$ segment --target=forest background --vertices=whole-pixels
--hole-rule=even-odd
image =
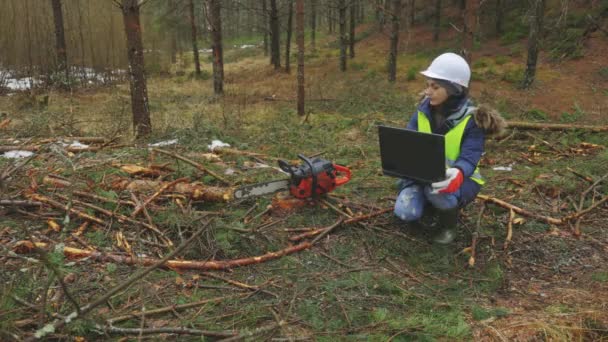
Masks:
[[[299,340],[599,340],[608,338],[608,234],[607,230],[608,126],[608,1],[578,0],[482,1],[226,0],[132,0],[110,1],[58,0],[0,0],[0,232],[1,252],[0,337],[17,340],[36,337],[88,339],[178,335],[212,339]],[[497,108],[512,126],[505,135],[488,140],[480,170],[490,180],[479,198],[462,212],[459,240],[447,248],[427,243],[429,232],[398,222],[389,213],[396,190],[394,179],[382,176],[378,154],[376,124],[404,126],[414,110],[425,81],[419,74],[436,55],[448,51],[461,53],[472,63],[472,99]],[[275,168],[277,158],[295,160],[297,154],[316,155],[350,167],[354,178],[325,199],[305,204],[270,196],[240,201],[229,199],[233,187],[283,177]],[[210,152],[214,139],[231,145]]]

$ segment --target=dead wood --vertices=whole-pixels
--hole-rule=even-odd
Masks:
[[[166,190],[167,190],[173,187],[177,184],[180,183],[186,182],[189,180],[186,178],[181,178],[170,182],[164,183],[154,194],[146,199],[141,205],[137,205],[134,211],[132,212],[131,217],[132,218],[136,217],[138,213],[142,211],[142,209],[143,209],[155,199]]]
[[[98,218],[73,208],[69,207],[68,206],[56,201],[44,196],[35,193],[28,196],[31,200],[41,202],[57,209],[58,209],[75,214],[79,217],[86,220],[96,223],[103,226],[106,226],[106,223],[102,220]]]
[[[507,209],[511,209],[515,212],[523,216],[531,217],[550,224],[559,225],[563,224],[565,222],[561,219],[558,219],[537,214],[521,208],[496,198],[487,196],[478,193],[477,198],[487,202],[491,202]]]
[[[608,126],[579,125],[575,124],[560,124],[542,123],[538,123],[518,121],[509,121],[507,123],[508,127],[513,128],[517,128],[525,130],[551,130],[555,131],[572,130],[584,130],[594,132],[604,132],[608,131]]]
[[[233,154],[246,156],[255,157],[271,160],[278,161],[280,158],[270,156],[259,153],[246,151],[243,151],[231,148],[223,147],[218,147],[213,150],[214,152],[222,154]]]
[[[159,235],[159,236],[167,246],[173,246],[173,242],[164,235],[157,227],[152,224],[147,223],[139,221],[129,217],[116,213],[92,204],[74,199],[71,199],[72,202],[94,210],[108,217],[117,219],[121,224],[126,222],[142,226],[150,230]],[[65,196],[57,194],[57,196],[64,200],[69,201],[69,199]]]
[[[183,161],[210,175],[219,180],[223,183],[231,186],[231,182],[228,181],[222,177],[198,163],[194,161],[180,155],[156,148],[151,148],[152,151],[167,155]]]
[[[227,338],[235,336],[238,332],[224,331],[213,331],[203,330],[181,327],[172,327],[150,328],[125,328],[110,326],[99,326],[98,324],[97,328],[102,331],[108,334],[140,335],[157,334],[193,335],[198,336],[205,336],[217,338]]]
[[[0,152],[5,152],[17,150],[26,151],[37,152],[45,146],[30,145],[24,146],[9,146],[5,145],[0,147]],[[73,146],[62,147],[68,152],[95,152],[101,149],[100,147],[92,146],[85,147]]]
[[[512,237],[512,230],[513,222],[515,215],[514,209],[510,209],[507,227],[507,233],[505,241],[503,245],[503,250],[507,249],[511,241]]]
[[[161,171],[158,169],[150,168],[137,165],[129,164],[125,165],[119,166],[120,169],[125,172],[131,175],[136,175],[150,177],[158,177],[162,175]]]
[[[209,186],[196,182],[194,183],[178,183],[173,187],[173,191],[183,194],[194,200],[200,200],[212,202],[226,202],[232,199],[233,190],[229,188]],[[128,190],[135,192],[149,192],[156,191],[169,182],[165,182],[148,180],[140,180],[118,179],[111,183],[112,188],[119,191]]]
[[[274,252],[269,252],[259,256],[228,260],[193,261],[183,260],[165,260],[163,257],[163,263],[159,267],[176,270],[226,270],[238,267],[261,263],[272,260],[310,248],[312,244],[308,242],[304,242],[297,245],[288,247],[284,249]],[[97,251],[84,250],[70,247],[63,247],[63,252],[66,258],[76,260],[85,258],[105,262],[112,262],[121,264],[132,265],[150,266],[158,263],[160,259],[148,258],[139,258],[125,255],[113,254],[108,254]],[[23,253],[28,252],[27,244],[21,243],[15,251],[17,253]],[[36,247],[44,248],[48,245],[45,243],[34,243]]]
[[[10,119],[5,119],[1,121],[0,122],[0,129],[4,129],[5,128],[10,124],[12,120]]]
[[[146,268],[135,273],[123,282],[111,289],[102,296],[98,298],[91,303],[81,307],[80,314],[76,311],[72,312],[64,318],[58,319],[38,330],[33,337],[26,339],[29,341],[42,338],[50,332],[54,332],[73,321],[85,315],[96,307],[105,303],[109,299],[135,282],[141,279],[154,270],[162,266],[169,260],[187,248],[202,232],[206,230],[209,223],[201,225],[201,226],[190,238],[181,244],[177,248],[155,263]]]
[[[225,300],[238,298],[245,297],[250,295],[248,292],[239,294],[221,297],[212,298],[189,303],[184,304],[180,305],[172,305],[165,307],[156,309],[148,310],[144,312],[139,311],[124,315],[108,319],[107,323],[111,325],[115,323],[123,321],[134,318],[139,318],[143,316],[147,316],[176,311],[183,310],[211,303],[219,303]]]
[[[0,200],[0,206],[21,207],[38,207],[42,205],[42,203],[40,202],[35,201],[19,200]]]
[[[333,230],[338,226],[345,224],[349,224],[362,221],[394,210],[394,208],[390,207],[365,215],[358,216],[347,219],[341,222],[335,228],[333,224],[332,226],[320,228],[318,229],[314,229],[304,233],[290,237],[289,240],[293,242],[312,237],[322,233],[329,229]]]

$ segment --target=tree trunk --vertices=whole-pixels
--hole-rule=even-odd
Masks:
[[[57,70],[64,73],[66,78],[65,81],[69,83],[69,74],[67,60],[67,53],[65,37],[64,28],[62,8],[61,0],[52,0],[52,4],[54,23],[55,28],[56,48],[57,59],[58,61]]]
[[[151,125],[145,73],[142,34],[140,20],[140,8],[137,0],[122,0],[122,8],[127,44],[129,67],[129,74],[131,95],[133,122],[133,128],[136,138],[145,136],[151,133]]]
[[[197,31],[195,14],[194,7],[194,0],[189,0],[189,18],[191,27],[192,43],[193,55],[195,67],[195,73],[197,77],[201,77],[201,69],[200,65],[199,54],[197,44]]]
[[[311,9],[311,47],[313,51],[316,51],[316,31],[317,25],[316,0],[309,0],[312,2],[310,3]]]
[[[409,0],[411,1],[410,12],[410,25],[413,26],[415,21],[415,16],[416,4],[415,0]]]
[[[209,23],[212,43],[213,67],[214,93],[217,95],[223,95],[224,72],[222,32],[221,7],[221,0],[208,0],[207,4],[208,6]]]
[[[290,56],[291,40],[293,24],[293,2],[292,0],[288,0],[288,7],[289,5],[288,14],[288,19],[286,36],[285,53],[285,69],[287,73],[290,73]]]
[[[305,113],[305,89],[304,66],[304,55],[305,51],[304,42],[304,0],[296,0],[296,41],[298,49],[297,65],[297,109],[298,115],[303,116]]]
[[[263,35],[263,40],[264,56],[268,56],[269,45],[268,42],[268,16],[267,5],[266,0],[262,0],[262,17],[263,25],[262,23]]]
[[[475,28],[475,22],[477,6],[479,0],[466,0],[465,8],[463,12],[464,18],[463,39],[462,56],[466,59],[469,64],[472,62],[472,56],[473,44]]]
[[[434,26],[433,41],[436,42],[439,40],[440,27],[441,21],[441,0],[435,0],[435,18]]]
[[[279,26],[279,18],[278,13],[277,4],[276,0],[270,0],[270,25],[271,47],[271,64],[273,64],[275,70],[279,70],[281,65],[280,60],[280,43],[279,39],[280,35]]]
[[[347,50],[346,27],[346,0],[339,0],[338,4],[339,16],[340,41],[340,71],[346,71],[347,65],[347,55],[346,50]]]
[[[496,0],[496,16],[495,21],[496,19],[495,26],[496,34],[497,36],[501,36],[503,32],[503,4],[501,0]]]
[[[349,50],[350,54],[349,56],[351,59],[355,57],[355,29],[357,16],[356,13],[357,4],[357,0],[350,0],[350,17]]]
[[[382,32],[384,27],[385,21],[385,14],[384,1],[382,0],[376,0],[376,18],[378,26],[378,32]]]
[[[397,59],[399,38],[399,33],[400,19],[399,15],[401,12],[401,0],[392,0],[393,8],[391,15],[392,15],[392,26],[390,36],[390,47],[388,65],[388,78],[389,82],[395,82],[396,80]]]
[[[332,2],[328,0],[327,9],[327,13],[328,29],[328,33],[330,34],[334,33],[335,17],[335,10]]]
[[[535,76],[538,57],[539,49],[539,43],[543,22],[545,0],[533,0],[531,4],[530,31],[528,41],[528,53],[525,73],[522,85],[523,88],[529,88],[535,80]]]

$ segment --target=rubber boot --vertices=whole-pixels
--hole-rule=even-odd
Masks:
[[[456,234],[456,229],[457,225],[459,208],[453,208],[455,209],[443,210],[438,210],[437,213],[439,222],[439,226],[440,230],[437,234],[433,239],[433,243],[444,244],[448,244],[454,241]]]

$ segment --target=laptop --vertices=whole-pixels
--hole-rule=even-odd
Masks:
[[[445,179],[445,147],[444,136],[436,134],[424,133],[407,129],[378,125],[379,135],[380,152],[383,174],[390,176],[402,178],[408,178],[425,183],[432,183]]]

